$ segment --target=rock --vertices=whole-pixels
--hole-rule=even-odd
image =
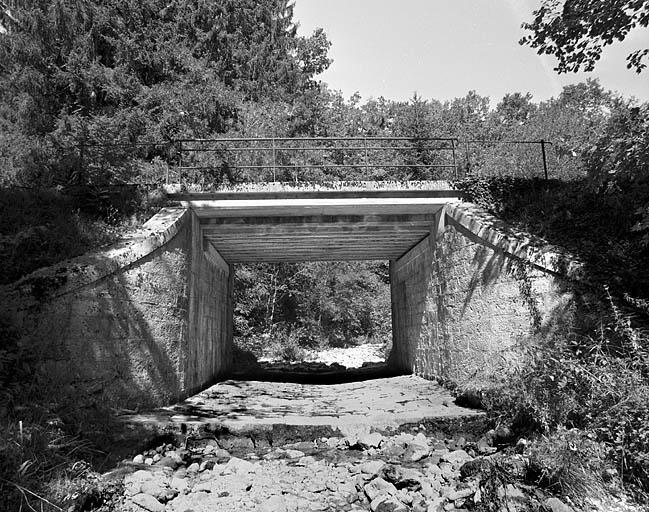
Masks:
[[[477,443],[477,449],[478,453],[485,454],[493,454],[498,450],[492,446],[492,440],[484,435]]]
[[[395,495],[397,491],[396,487],[391,483],[388,482],[380,477],[378,477],[373,480],[364,486],[364,491],[367,496],[370,500],[374,500],[378,496],[384,494]]]
[[[430,462],[434,464],[438,464],[440,461],[444,460],[443,457],[450,452],[449,451],[448,449],[444,448],[445,449],[434,449],[429,455]]]
[[[464,478],[470,477],[479,474],[483,472],[488,471],[491,465],[488,459],[482,457],[467,461],[460,468],[460,475]]]
[[[425,445],[413,442],[408,445],[403,455],[404,460],[410,462],[416,462],[428,456],[430,451],[427,444]]]
[[[433,499],[440,497],[441,484],[438,480],[433,480],[425,479],[421,481],[421,487],[419,492],[428,500]]]
[[[283,512],[287,510],[287,505],[285,500],[282,496],[274,495],[269,498],[260,505],[257,509],[258,512]]]
[[[369,461],[359,465],[358,468],[362,473],[371,475],[375,475],[379,473],[386,465],[385,461],[379,460],[372,460],[374,461]]]
[[[452,501],[461,500],[473,495],[475,491],[473,489],[467,488],[463,488],[465,489],[458,489],[454,491],[447,495],[447,498]]]
[[[296,465],[299,466],[309,466],[317,462],[315,458],[312,456],[303,456],[297,461]]]
[[[231,455],[227,450],[220,448],[218,448],[214,450],[213,455],[214,458],[217,463],[222,463],[227,462],[231,459]]]
[[[381,451],[384,457],[391,459],[393,458],[396,459],[402,456],[406,450],[406,448],[404,445],[392,444],[391,445],[384,447]]]
[[[415,512],[427,512],[428,507],[427,507],[425,499],[421,498],[415,498],[414,500],[413,498],[412,511]]]
[[[157,499],[150,495],[141,493],[142,494],[137,494],[131,498],[131,501],[137,505],[150,512],[163,512],[165,508]]]
[[[510,428],[506,426],[502,425],[495,429],[493,436],[493,444],[497,445],[500,444],[505,444],[513,440],[513,434]]]
[[[442,460],[448,462],[454,466],[458,467],[465,463],[474,459],[469,455],[464,450],[460,449],[447,453],[442,456]]]
[[[375,448],[379,448],[384,439],[384,437],[379,433],[376,432],[362,435],[358,438],[357,444],[363,449]]]
[[[153,474],[149,471],[143,470],[140,470],[128,475],[124,478],[124,486],[127,496],[133,496],[140,493],[141,486],[143,482],[153,479]]]
[[[173,498],[178,493],[174,490],[169,488],[166,484],[159,480],[155,479],[153,480],[149,480],[142,483],[140,488],[142,493],[147,494],[154,497],[159,501],[163,503]]]
[[[153,462],[155,463],[160,461],[161,459],[161,457],[159,453],[156,453],[153,457]]]
[[[225,470],[226,469],[238,474],[247,473],[254,473],[256,468],[255,464],[236,457],[232,457],[225,466]]]
[[[162,467],[168,467],[172,469],[176,469],[179,465],[179,462],[175,459],[171,457],[167,456],[164,456],[159,459],[155,464],[155,466]]]
[[[563,503],[560,499],[553,497],[547,499],[544,503],[545,507],[549,509],[553,512],[574,512],[574,510],[569,506]]]
[[[144,459],[143,455],[139,454],[134,457],[133,458],[133,462],[137,464],[142,464],[144,463]]]
[[[181,493],[188,489],[188,483],[186,479],[184,478],[179,478],[175,476],[171,478],[170,484],[170,488],[171,488]]]
[[[396,495],[394,496],[402,503],[408,505],[412,505],[413,501],[413,498],[407,491],[403,490],[398,490]]]
[[[422,481],[426,479],[423,474],[416,470],[394,465],[388,465],[383,471],[386,480],[394,484],[397,489],[402,489],[407,488],[414,491],[419,490],[422,486]]]
[[[415,435],[415,436],[413,441],[418,444],[424,445],[428,446],[428,440],[426,436],[421,432],[420,432]]]
[[[459,471],[455,471],[450,463],[446,462],[441,462],[438,466],[441,472],[441,476],[446,480],[449,481],[455,478],[459,475]]]
[[[305,453],[299,450],[289,449],[284,451],[287,458],[294,459],[298,459],[305,456]]]
[[[199,472],[203,472],[204,471],[214,469],[212,468],[216,465],[215,464],[214,460],[209,459],[211,460],[204,460],[200,463],[199,468]]]
[[[371,501],[370,507],[371,511],[376,512],[407,512],[408,508],[396,498],[387,494],[382,494]]]
[[[340,438],[332,437],[326,439],[326,443],[329,448],[337,448],[340,443]]]
[[[445,499],[440,497],[440,498],[433,499],[433,500],[429,502],[427,510],[427,512],[440,512],[444,509],[444,505]]]
[[[194,473],[192,474],[198,473],[200,469],[200,465],[196,462],[194,462],[187,467],[187,473]]]

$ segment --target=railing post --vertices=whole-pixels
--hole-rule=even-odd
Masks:
[[[273,167],[272,166],[273,173],[273,182],[277,181],[276,180],[276,148],[275,139],[273,136],[272,141],[272,147]]]
[[[169,141],[169,147],[167,153],[167,159],[165,183],[168,185],[169,183],[169,177],[170,161],[172,160],[173,154],[173,141]]]
[[[456,148],[455,142],[457,141],[453,138],[452,140],[451,138],[452,150],[453,163],[454,173],[454,179],[456,179],[457,181],[458,176],[457,169]]]
[[[546,154],[545,145],[546,143],[544,139],[541,139],[540,143],[541,145],[543,164],[545,180],[548,181],[548,172]]]
[[[365,170],[366,174],[365,179],[368,179],[369,172],[368,171],[368,163],[369,161],[368,154],[367,137],[364,137],[363,142],[364,140],[364,145],[365,151],[364,149],[365,157]]]

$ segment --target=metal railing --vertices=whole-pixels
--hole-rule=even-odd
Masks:
[[[432,178],[442,169],[447,178],[457,178],[457,140],[452,138],[364,137],[336,137],[304,138],[239,138],[217,139],[185,139],[176,141],[180,159],[175,171],[180,180],[206,172],[211,172],[223,180],[226,176],[231,181],[311,181],[323,177],[351,180],[370,177],[401,178],[409,176],[415,179]]]
[[[537,176],[542,172],[547,181],[549,173],[546,148],[553,143],[543,140],[463,140],[439,137],[361,137],[277,138],[262,138],[178,139],[165,142],[101,143],[79,143],[76,153],[76,183],[93,182],[95,177],[110,176],[115,182],[178,183],[206,185],[229,183],[281,181],[288,182],[352,181],[393,181],[455,179],[467,174]]]

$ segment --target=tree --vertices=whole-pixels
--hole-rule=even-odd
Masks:
[[[523,23],[522,27],[533,33],[522,38],[520,43],[537,49],[538,54],[556,55],[559,65],[554,69],[560,73],[579,71],[582,67],[587,71],[592,71],[601,54],[603,47],[624,39],[633,28],[649,26],[649,2],[645,0],[543,0],[541,6],[533,13],[535,17],[531,23]],[[645,60],[649,55],[649,49],[638,49],[627,56],[627,68],[634,68],[639,74],[646,66]]]

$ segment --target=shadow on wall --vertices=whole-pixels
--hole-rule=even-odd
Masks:
[[[501,381],[505,375],[524,370],[534,356],[535,343],[552,344],[553,340],[593,326],[598,318],[610,317],[612,313],[610,303],[605,293],[584,279],[583,266],[568,254],[555,247],[538,245],[538,240],[531,240],[518,231],[501,229],[501,223],[476,206],[464,203],[446,206],[446,226],[431,244],[432,256],[426,264],[424,255],[418,256],[420,262],[408,269],[402,268],[397,279],[396,293],[408,297],[411,317],[406,322],[414,372],[427,378],[433,378],[461,388],[485,389]]]
[[[34,389],[52,397],[52,402],[85,407],[89,409],[118,408],[134,409],[162,405],[182,397],[187,386],[185,374],[191,263],[191,217],[182,209],[166,209],[151,220],[140,232],[102,252],[89,254],[36,272],[4,289],[1,317],[19,333],[20,344],[33,352],[36,366]]]

